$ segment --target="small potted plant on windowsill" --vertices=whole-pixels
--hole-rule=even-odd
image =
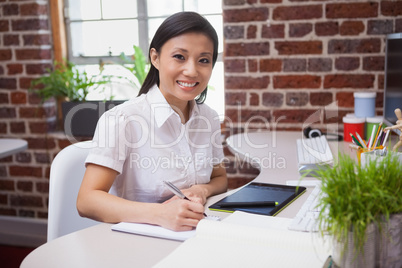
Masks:
[[[402,232],[401,228],[402,198],[402,166],[398,158],[389,153],[387,157],[380,157],[363,167],[359,166],[353,159],[346,155],[340,155],[338,163],[333,168],[323,169],[316,171],[322,182],[322,195],[320,199],[321,211],[319,217],[321,232],[331,235],[334,240],[334,263],[341,267],[400,267],[401,245],[400,236]],[[397,252],[396,259],[386,252],[387,248],[394,248]],[[388,266],[392,264],[397,266]]]
[[[101,114],[106,110],[122,102],[116,102],[111,100],[105,101],[87,101],[87,97],[90,88],[96,90],[101,86],[110,82],[110,76],[105,76],[101,74],[89,77],[85,71],[81,72],[76,68],[75,64],[68,61],[59,62],[55,61],[53,69],[48,69],[46,75],[32,81],[31,89],[44,101],[50,98],[56,98],[59,108],[61,107],[65,133],[72,136],[92,137],[98,120]]]

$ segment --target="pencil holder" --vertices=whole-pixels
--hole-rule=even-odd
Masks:
[[[385,156],[389,153],[393,155],[396,155],[399,159],[399,161],[402,165],[402,153],[398,152],[388,152],[384,154],[380,152],[383,151],[384,147],[381,146],[379,147],[383,147],[381,149],[378,147],[379,149],[372,150],[370,151],[362,152],[360,156],[361,159],[359,160],[361,167],[364,167],[369,163],[373,161],[379,162],[382,161]]]
[[[369,157],[373,157],[373,155],[377,152],[378,155],[382,153],[381,152],[384,148],[381,144],[380,146],[373,148],[367,149],[369,148],[359,148],[357,151],[357,156],[359,165],[364,166],[366,164]],[[385,150],[382,154],[386,154]],[[364,161],[364,165],[363,164]]]

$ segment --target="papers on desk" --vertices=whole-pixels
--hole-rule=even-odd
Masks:
[[[290,219],[258,215],[237,211],[221,222],[203,220],[198,224],[195,236],[188,239],[173,252],[154,267],[158,268],[167,267],[282,267],[321,267],[327,258],[331,251],[330,245],[325,243],[318,233],[305,233],[288,231],[287,227],[291,221]]]

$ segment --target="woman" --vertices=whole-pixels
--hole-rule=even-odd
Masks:
[[[227,179],[223,161],[224,157],[220,137],[220,124],[218,114],[203,103],[206,97],[207,87],[217,57],[218,41],[216,33],[211,24],[196,12],[182,12],[173,15],[165,20],[157,31],[150,45],[149,56],[151,68],[137,97],[105,113],[99,121],[94,137],[97,147],[92,149],[86,161],[87,169],[78,195],[77,206],[80,215],[106,222],[134,222],[155,224],[174,230],[191,230],[203,218],[204,206],[207,197],[227,191]],[[190,201],[173,197],[170,191],[163,184],[164,180],[170,181],[183,191]]]

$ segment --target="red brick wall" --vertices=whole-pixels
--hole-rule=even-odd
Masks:
[[[226,133],[231,134],[252,129],[268,129],[266,122],[274,122],[278,117],[285,116],[277,124],[278,129],[292,130],[301,129],[304,120],[312,113],[324,106],[336,101],[339,112],[338,123],[343,114],[353,111],[353,92],[359,90],[378,91],[377,110],[381,112],[382,100],[384,57],[384,35],[393,32],[402,32],[402,1],[371,1],[245,0],[223,0],[225,45]],[[26,151],[0,160],[0,215],[5,215],[46,218],[50,162],[60,149],[68,145],[69,141],[63,134],[54,132],[56,123],[55,103],[51,101],[43,105],[29,90],[30,81],[44,73],[46,67],[52,66],[53,52],[51,29],[48,13],[48,0],[27,1],[0,0],[0,138],[22,138],[28,141],[29,147]],[[238,168],[233,161],[228,166],[231,188],[255,177],[259,172],[246,166]],[[323,127],[323,120],[316,125]]]
[[[385,36],[390,33],[402,32],[402,1],[341,1],[299,0],[223,0],[225,47],[225,61],[226,132],[230,134],[255,129],[264,129],[273,130],[273,125],[280,130],[301,130],[304,123],[310,115],[328,105],[326,111],[336,112],[337,117],[325,120],[325,116],[315,122],[313,126],[326,130],[326,123],[334,123],[336,130],[342,131],[342,117],[347,113],[353,113],[354,100],[352,95],[356,91],[377,91],[377,113],[381,114],[383,97]],[[228,169],[231,185],[237,185],[239,181],[246,181],[254,178],[257,172],[252,169],[237,170],[233,161]]]

